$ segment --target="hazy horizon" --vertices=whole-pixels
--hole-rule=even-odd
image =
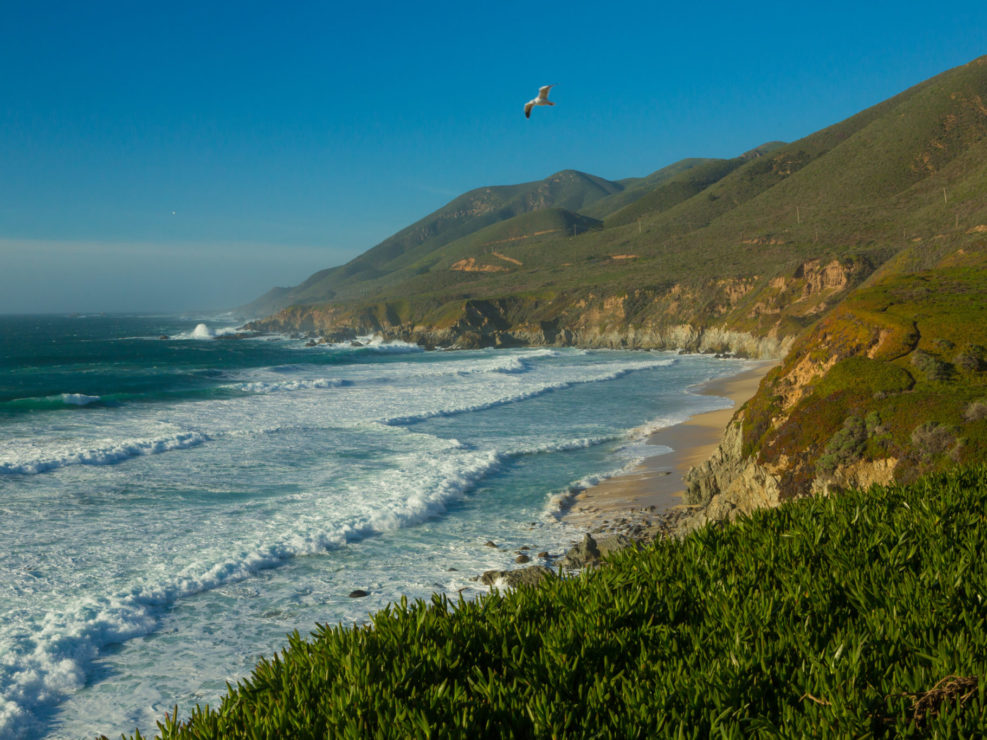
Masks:
[[[92,7],[66,3],[0,9],[0,60],[8,73],[0,81],[0,162],[0,313],[219,311],[248,303],[273,287],[295,285],[317,270],[343,263],[471,188],[533,181],[569,167],[610,179],[642,176],[685,157],[731,157],[770,140],[794,141],[983,53],[987,6],[963,1],[942,15],[886,2],[861,6],[842,1],[821,12],[771,2],[742,7],[724,3],[672,9],[644,3],[616,6],[606,15],[589,3],[510,4],[486,16],[452,3],[377,9],[244,2],[235,15],[185,1],[154,8],[113,1]],[[549,82],[556,107],[536,109],[526,121],[521,106]]]

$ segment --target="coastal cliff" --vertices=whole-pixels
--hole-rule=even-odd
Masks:
[[[393,301],[361,306],[330,304],[289,307],[268,318],[248,323],[247,328],[256,331],[302,333],[314,338],[345,339],[372,333],[429,347],[468,348],[535,345],[578,346],[593,348],[672,349],[694,352],[728,353],[751,358],[781,358],[788,350],[796,332],[835,305],[874,270],[872,264],[860,258],[825,262],[813,259],[800,264],[787,275],[719,279],[612,293],[590,290],[454,300],[437,306],[427,301]]]
[[[922,475],[987,457],[987,289],[987,254],[953,254],[933,268],[909,274],[886,276],[859,290],[794,343],[785,360],[765,377],[757,394],[735,416],[711,459],[687,473],[687,499],[696,509],[682,525],[685,530],[712,520],[724,520],[793,498],[914,480]]]

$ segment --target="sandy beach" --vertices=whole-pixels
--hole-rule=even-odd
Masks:
[[[726,397],[733,401],[733,407],[697,415],[680,424],[658,430],[646,442],[656,451],[627,474],[608,479],[577,494],[565,517],[569,522],[585,529],[590,529],[633,509],[649,509],[657,515],[683,503],[682,495],[685,489],[683,477],[689,468],[708,459],[718,444],[726,427],[736,410],[754,395],[762,378],[778,361],[771,360],[760,362],[739,374],[711,381],[698,390],[702,394]]]

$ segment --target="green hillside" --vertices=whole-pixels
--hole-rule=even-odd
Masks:
[[[554,209],[578,211],[580,216],[593,220],[601,219],[647,195],[655,188],[682,173],[717,160],[684,159],[641,178],[629,178],[615,182],[572,170],[567,170],[540,181],[512,186],[500,186],[476,189],[458,197],[442,208],[399,232],[345,265],[316,272],[301,284],[292,288],[275,288],[241,310],[248,315],[274,311],[290,304],[309,304],[321,301],[378,293],[381,285],[391,285],[420,273],[406,270],[412,264],[431,265],[449,263],[448,255],[437,254],[445,245],[465,239],[465,244],[475,244],[469,238],[474,232],[528,213]],[[560,229],[560,233],[570,236],[588,230],[577,225],[573,230]],[[386,279],[374,285],[363,285],[380,279]],[[455,246],[448,254],[462,250]]]
[[[655,215],[689,199],[720,180],[734,170],[748,162],[766,155],[785,146],[783,142],[770,142],[738,157],[728,160],[704,160],[694,167],[667,178],[662,182],[653,183],[646,194],[639,197],[622,209],[611,211],[606,220],[608,228],[634,222],[647,215]],[[607,201],[613,200],[615,196],[611,196]]]
[[[270,311],[292,303],[310,303],[334,298],[345,286],[378,278],[421,259],[434,250],[492,224],[534,211],[550,208],[559,208],[576,211],[610,195],[624,191],[624,185],[572,170],[565,170],[543,180],[519,185],[478,188],[458,197],[442,208],[395,234],[345,265],[315,273],[300,285],[290,289],[276,289],[244,308],[249,312]],[[359,294],[361,290],[351,289],[349,294]]]
[[[695,158],[688,158],[660,169],[645,177],[637,178],[628,178],[617,181],[624,189],[607,196],[581,209],[581,213],[592,218],[603,219],[645,196],[655,188],[684,172],[718,160]]]
[[[776,331],[792,333],[806,325],[804,320],[789,321],[785,305],[775,305],[770,280],[794,275],[809,261],[854,260],[871,271],[919,240],[938,254],[957,248],[979,248],[986,237],[976,229],[986,223],[987,143],[987,60],[982,58],[929,80],[842,122],[793,143],[729,160],[690,160],[656,174],[656,180],[631,203],[605,217],[603,229],[562,231],[537,239],[505,243],[499,253],[524,265],[515,271],[482,273],[452,272],[448,268],[458,259],[481,258],[482,245],[470,237],[479,230],[540,209],[555,208],[601,215],[641,182],[615,183],[568,170],[538,183],[471,191],[344,266],[318,273],[298,287],[271,297],[278,302],[315,303],[331,298],[358,311],[360,300],[409,300],[431,306],[443,296],[489,298],[527,292],[623,292],[682,284],[702,303],[706,286],[727,279],[755,282],[739,311],[715,320],[746,330],[769,330],[754,309],[760,302],[775,315]]]
[[[529,247],[549,241],[556,245],[560,237],[570,237],[603,227],[602,222],[561,208],[547,208],[528,212],[489,225],[437,248],[430,243],[425,243],[404,253],[388,262],[388,270],[379,275],[366,273],[359,279],[346,281],[338,286],[336,300],[357,299],[361,297],[392,294],[396,287],[403,291],[422,277],[429,287],[436,288],[436,275],[454,284],[462,273],[501,274],[519,271],[525,266],[519,259],[504,255],[505,250],[514,250],[520,246]]]

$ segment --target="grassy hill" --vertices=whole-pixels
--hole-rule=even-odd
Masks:
[[[752,160],[766,155],[784,146],[783,142],[771,142],[732,159],[728,160],[704,160],[695,166],[651,186],[647,193],[621,209],[612,211],[606,218],[608,228],[634,222],[647,215],[655,215],[689,199],[720,180],[735,169]]]
[[[565,170],[540,181],[516,185],[478,188],[458,197],[440,209],[395,234],[345,265],[315,273],[300,285],[290,289],[276,289],[246,308],[252,311],[269,308],[264,304],[307,303],[334,298],[343,286],[361,281],[372,280],[422,257],[430,251],[491,224],[533,211],[554,207],[577,210],[611,194],[624,190],[624,185],[572,170]]]
[[[730,160],[690,160],[658,173],[642,192],[641,182],[620,184],[567,170],[538,183],[471,191],[344,266],[318,273],[301,285],[273,296],[273,301],[313,304],[328,298],[357,316],[368,304],[398,299],[411,302],[410,325],[391,329],[408,332],[437,304],[466,296],[483,299],[535,293],[616,295],[677,289],[695,296],[688,312],[698,316],[718,283],[732,280],[746,295],[729,313],[712,315],[715,324],[745,331],[793,335],[806,326],[806,317],[793,314],[778,296],[778,281],[789,281],[810,263],[852,262],[855,271],[871,272],[905,249],[921,242],[938,255],[960,248],[980,249],[987,237],[977,229],[987,223],[984,195],[987,167],[987,58],[981,58],[923,83],[853,117],[793,143]],[[550,207],[603,218],[604,228],[561,230],[504,244],[497,251],[520,264],[505,272],[473,273],[449,270],[458,259],[481,258],[486,240],[472,238],[481,229]],[[634,189],[634,202],[611,212],[617,198]]]
[[[392,236],[345,265],[317,272],[295,288],[276,288],[244,308],[247,313],[269,312],[287,305],[308,303],[366,294],[370,288],[358,285],[391,274],[429,257],[431,253],[488,226],[528,213],[555,208],[571,211],[588,210],[586,216],[593,219],[593,213],[605,215],[647,193],[650,188],[677,174],[700,164],[704,160],[684,160],[644,177],[614,182],[573,170],[566,170],[539,181],[517,185],[479,188],[458,197],[445,206]],[[432,262],[442,261],[437,256]]]
[[[611,214],[631,204],[640,198],[645,196],[655,188],[684,172],[718,160],[697,158],[687,158],[660,169],[647,176],[638,178],[628,178],[617,181],[624,189],[603,198],[581,209],[582,214],[602,220]]]

